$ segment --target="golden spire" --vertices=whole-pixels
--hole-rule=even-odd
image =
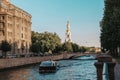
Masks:
[[[70,30],[70,24],[68,20],[67,22],[67,26],[66,24],[68,30],[69,28]]]
[[[71,42],[71,37],[70,24],[68,20],[67,23],[66,27],[67,27],[66,33],[66,37],[65,41],[67,42]]]

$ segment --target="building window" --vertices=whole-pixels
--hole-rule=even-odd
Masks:
[[[0,30],[3,30],[4,28],[4,23],[0,23]]]
[[[11,21],[11,17],[9,15],[8,17],[8,21]]]
[[[23,39],[23,34],[21,36]]]
[[[5,18],[4,16],[1,16],[1,17],[2,22]]]

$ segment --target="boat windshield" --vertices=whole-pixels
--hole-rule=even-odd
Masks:
[[[45,61],[41,63],[40,66],[52,66],[53,64],[53,62],[51,61]]]

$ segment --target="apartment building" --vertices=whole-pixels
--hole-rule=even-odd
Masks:
[[[4,40],[8,41],[12,46],[12,50],[8,53],[15,54],[29,54],[29,50],[31,43],[31,15],[27,12],[20,8],[14,5],[8,0],[0,0],[0,43]]]

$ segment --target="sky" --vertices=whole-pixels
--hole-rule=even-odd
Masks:
[[[88,46],[100,47],[100,27],[99,23],[102,19],[103,18],[104,6],[104,0],[10,0],[12,4],[13,4],[26,11],[32,15],[32,30],[37,32],[41,33],[46,31],[54,33],[55,32],[58,34],[62,41],[63,43],[65,40],[65,38],[66,24],[68,20],[70,23],[71,34],[72,42],[79,44],[81,46]]]

